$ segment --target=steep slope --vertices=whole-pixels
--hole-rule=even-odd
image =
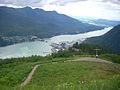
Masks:
[[[0,7],[0,34],[4,36],[18,36],[35,35],[41,38],[50,37],[54,35],[65,34],[71,34],[83,32],[94,30],[102,29],[104,27],[100,27],[84,23],[82,23],[77,20],[62,14],[58,14],[57,12],[53,11],[45,11],[41,9],[33,9],[29,7],[21,8],[17,8],[3,7],[4,6]]]
[[[120,53],[120,25],[115,26],[112,30],[111,30],[107,33],[102,36],[88,39],[87,41],[88,43],[92,43],[102,45],[106,47],[110,48],[115,51],[119,53]]]

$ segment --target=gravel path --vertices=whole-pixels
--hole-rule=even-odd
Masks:
[[[112,62],[111,61],[107,61],[99,58],[85,57],[81,57],[81,58],[73,60],[66,61],[66,62],[73,61],[81,61],[90,62],[94,62],[107,63],[111,64]]]

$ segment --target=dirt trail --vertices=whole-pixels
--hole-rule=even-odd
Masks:
[[[112,62],[111,61],[107,61],[99,58],[85,57],[81,57],[81,58],[73,60],[66,61],[66,62],[73,61],[80,61],[93,62],[98,62],[103,63],[107,63],[111,64]]]
[[[38,67],[40,65],[35,65],[34,67],[27,77],[25,81],[21,83],[21,87],[27,85],[32,79],[32,77],[34,73]]]
[[[82,57],[78,59],[65,61],[65,62],[78,61],[92,62],[96,62],[105,63],[112,64],[112,62],[104,60],[98,58],[86,57]],[[41,65],[35,65],[34,67],[27,77],[25,81],[21,83],[21,87],[27,85],[32,79],[32,77],[38,67],[39,66]],[[58,62],[55,62],[51,64],[56,64]]]

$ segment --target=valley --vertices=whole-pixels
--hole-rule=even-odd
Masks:
[[[49,38],[44,39],[34,38],[34,40],[32,42],[28,41],[20,43],[14,44],[15,45],[11,45],[4,47],[0,47],[0,58],[11,58],[24,57],[22,56],[27,57],[33,55],[38,55],[45,56],[51,54],[53,52],[58,52],[60,50],[66,50],[70,47],[75,43],[77,42],[81,43],[88,38],[93,37],[100,36],[106,33],[111,30],[112,27],[107,27],[109,28],[106,28],[102,30],[91,31],[91,32],[81,34],[69,35],[62,35],[56,36]],[[34,35],[33,37],[35,37]],[[19,39],[18,40],[19,42]]]
[[[120,0],[0,0],[0,90],[120,90],[120,14]]]
[[[16,43],[30,41],[41,40],[45,38],[49,38],[60,35],[66,35],[70,34],[71,35],[83,33],[87,32],[92,31],[103,29],[106,28],[103,26],[98,26],[86,23],[83,23],[79,21],[78,20],[63,14],[60,14],[54,11],[46,11],[42,9],[37,8],[33,9],[30,7],[18,8],[14,8],[10,7],[0,6],[0,47],[14,44]]]

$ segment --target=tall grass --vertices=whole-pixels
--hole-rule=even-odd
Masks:
[[[114,54],[102,54],[101,57],[102,58],[106,60],[107,60],[111,61],[115,63],[119,63],[120,65],[120,55]]]
[[[46,85],[42,86],[37,85],[33,84],[35,85],[29,85],[25,87],[17,88],[14,90],[120,90],[120,76],[118,75],[116,75],[108,79],[103,80],[99,79],[101,80],[93,80],[85,82],[81,81],[79,83],[75,84],[71,82],[68,83],[68,82],[57,85],[53,85],[55,84],[51,85],[44,86]]]

